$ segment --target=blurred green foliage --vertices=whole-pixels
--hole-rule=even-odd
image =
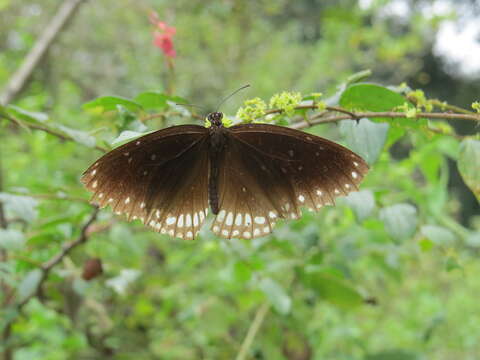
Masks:
[[[7,226],[0,230],[0,354],[11,348],[14,359],[233,359],[241,352],[245,337],[257,320],[260,328],[246,352],[247,359],[361,359],[365,360],[476,359],[480,351],[479,277],[480,219],[477,208],[468,208],[469,221],[459,221],[463,205],[449,185],[453,164],[478,199],[480,175],[478,134],[463,139],[448,123],[412,117],[371,118],[310,127],[306,130],[344,144],[367,159],[372,168],[359,191],[314,214],[306,212],[300,220],[280,222],[271,236],[254,240],[219,240],[205,227],[194,243],[154,233],[137,223],[127,223],[105,208],[87,231],[88,241],[76,248],[51,269],[43,285],[41,266],[57,255],[68,242],[78,238],[93,209],[78,179],[85,168],[108,148],[146,131],[181,123],[203,122],[203,111],[174,103],[192,103],[212,108],[230,91],[248,82],[253,86],[221,106],[232,120],[243,100],[259,96],[267,105],[271,97],[286,91],[302,92],[304,101],[324,101],[323,106],[339,105],[351,111],[424,111],[426,105],[411,100],[399,83],[417,76],[438,26],[445,17],[422,13],[419,1],[414,1],[410,17],[401,21],[390,15],[379,16],[390,0],[374,1],[368,9],[351,0],[334,2],[270,0],[254,1],[124,1],[85,2],[35,71],[31,81],[14,102],[0,108],[0,197]],[[58,0],[25,1],[0,0],[0,84],[6,84],[55,12]],[[177,56],[169,67],[160,50],[152,46],[152,27],[147,18],[152,9],[177,32],[174,38]],[[272,116],[268,121],[291,125],[316,112],[289,107],[289,113]],[[101,258],[104,273],[91,281],[82,280],[82,265],[90,258]],[[349,78],[365,68],[372,68],[372,81],[391,87],[362,82],[365,73]],[[18,303],[29,300],[19,311]]]

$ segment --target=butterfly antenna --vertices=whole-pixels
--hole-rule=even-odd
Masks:
[[[215,112],[217,112],[220,106],[227,100],[240,91],[246,88],[250,87],[250,84],[246,84],[233,92],[223,99],[221,101],[217,106]]]

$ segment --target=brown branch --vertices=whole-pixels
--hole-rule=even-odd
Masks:
[[[75,13],[78,7],[84,0],[65,0],[60,7],[57,12],[49,22],[48,25],[40,35],[34,46],[27,55],[18,70],[14,73],[0,97],[0,104],[8,104],[23,90],[34,71],[58,35]]]
[[[291,125],[292,128],[299,129],[306,128],[312,125],[316,125],[326,123],[337,122],[341,120],[361,118],[409,118],[406,113],[398,112],[358,112],[352,113],[354,117],[350,115],[338,115],[325,117],[321,114],[310,117],[308,122],[302,121]],[[480,115],[457,114],[445,113],[423,113],[421,112],[416,114],[416,118],[423,118],[447,120],[471,120],[480,122]]]
[[[42,275],[39,281],[35,291],[32,291],[31,295],[27,296],[27,297],[17,304],[19,310],[25,305],[34,297],[36,296],[42,287],[47,278],[50,271],[53,267],[63,260],[63,258],[69,254],[73,249],[87,241],[89,237],[89,228],[96,219],[99,210],[96,206],[94,210],[86,222],[82,225],[80,234],[78,238],[68,243],[64,244],[60,252],[55,255],[49,260],[43,263],[40,268],[42,272]]]

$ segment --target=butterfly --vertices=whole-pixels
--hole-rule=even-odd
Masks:
[[[325,205],[333,205],[335,198],[356,190],[369,168],[366,162],[358,155],[346,148],[329,140],[291,128],[267,124],[253,123],[225,127],[222,121],[224,115],[220,112],[211,112],[207,118],[212,126],[182,125],[162,129],[131,141],[109,152],[92,164],[83,174],[82,181],[86,188],[93,193],[92,201],[102,207],[110,205],[116,214],[125,214],[128,220],[138,219],[160,233],[186,239],[194,239],[204,223],[210,208],[215,217],[211,229],[217,235],[224,238],[254,238],[269,235],[278,219],[299,219],[303,207],[316,211]]]

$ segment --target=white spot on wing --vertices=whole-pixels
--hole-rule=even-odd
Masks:
[[[267,226],[263,228],[263,232],[266,234],[267,232],[268,234],[270,230],[271,229]]]
[[[95,169],[91,172],[91,176],[94,176],[97,172],[97,170]]]
[[[269,217],[273,219],[274,217],[275,219],[277,215],[272,211],[269,212]]]
[[[168,225],[172,225],[176,222],[176,218],[174,217],[168,217],[166,220],[166,224]]]
[[[225,210],[221,210],[218,214],[217,217],[217,221],[222,222],[223,222],[224,218],[225,218],[226,212]]]
[[[137,146],[140,145],[141,141],[136,141],[136,143],[135,143]]]
[[[261,216],[258,216],[254,218],[255,223],[260,224],[264,224],[266,220],[265,217]]]
[[[243,237],[248,239],[249,238],[251,237],[251,233],[249,231],[245,231],[243,234]]]
[[[232,235],[233,236],[237,236],[241,233],[237,230],[233,230]]]
[[[193,218],[193,224],[196,228],[199,224],[199,222],[198,213],[195,212]]]
[[[160,211],[157,209],[155,213],[155,216],[158,218],[160,218]]]
[[[218,232],[220,228],[218,227],[220,226],[214,226],[213,229],[214,232]]]
[[[146,205],[145,202],[143,202],[140,204],[140,208],[142,209],[145,208]]]
[[[234,216],[232,212],[229,212],[227,216],[225,221],[226,225],[231,226],[233,223]]]
[[[302,204],[305,200],[305,197],[303,195],[299,195],[298,198],[298,199]]]
[[[252,224],[252,219],[250,214],[248,213],[246,214],[245,215],[245,225],[248,226]]]
[[[186,235],[188,239],[189,238],[193,238],[193,234],[192,231],[188,231]]]
[[[359,163],[355,161],[353,162],[354,166],[358,167],[359,165]]]
[[[183,228],[184,222],[184,214],[182,214],[178,217],[177,226],[181,228],[182,226]]]
[[[224,236],[228,236],[229,234],[228,230],[224,230],[226,229],[222,230],[222,235]]]
[[[242,223],[242,215],[241,213],[237,213],[235,220],[235,225],[240,226]]]
[[[185,221],[185,225],[186,227],[190,227],[192,224],[192,219],[191,214],[187,214],[186,217]]]
[[[92,188],[96,188],[98,184],[98,182],[99,181],[95,180],[92,185]]]
[[[128,204],[130,201],[130,197],[127,197],[125,200],[125,204]]]
[[[290,157],[293,157],[294,155],[294,151],[293,150],[289,150],[288,153]]]

